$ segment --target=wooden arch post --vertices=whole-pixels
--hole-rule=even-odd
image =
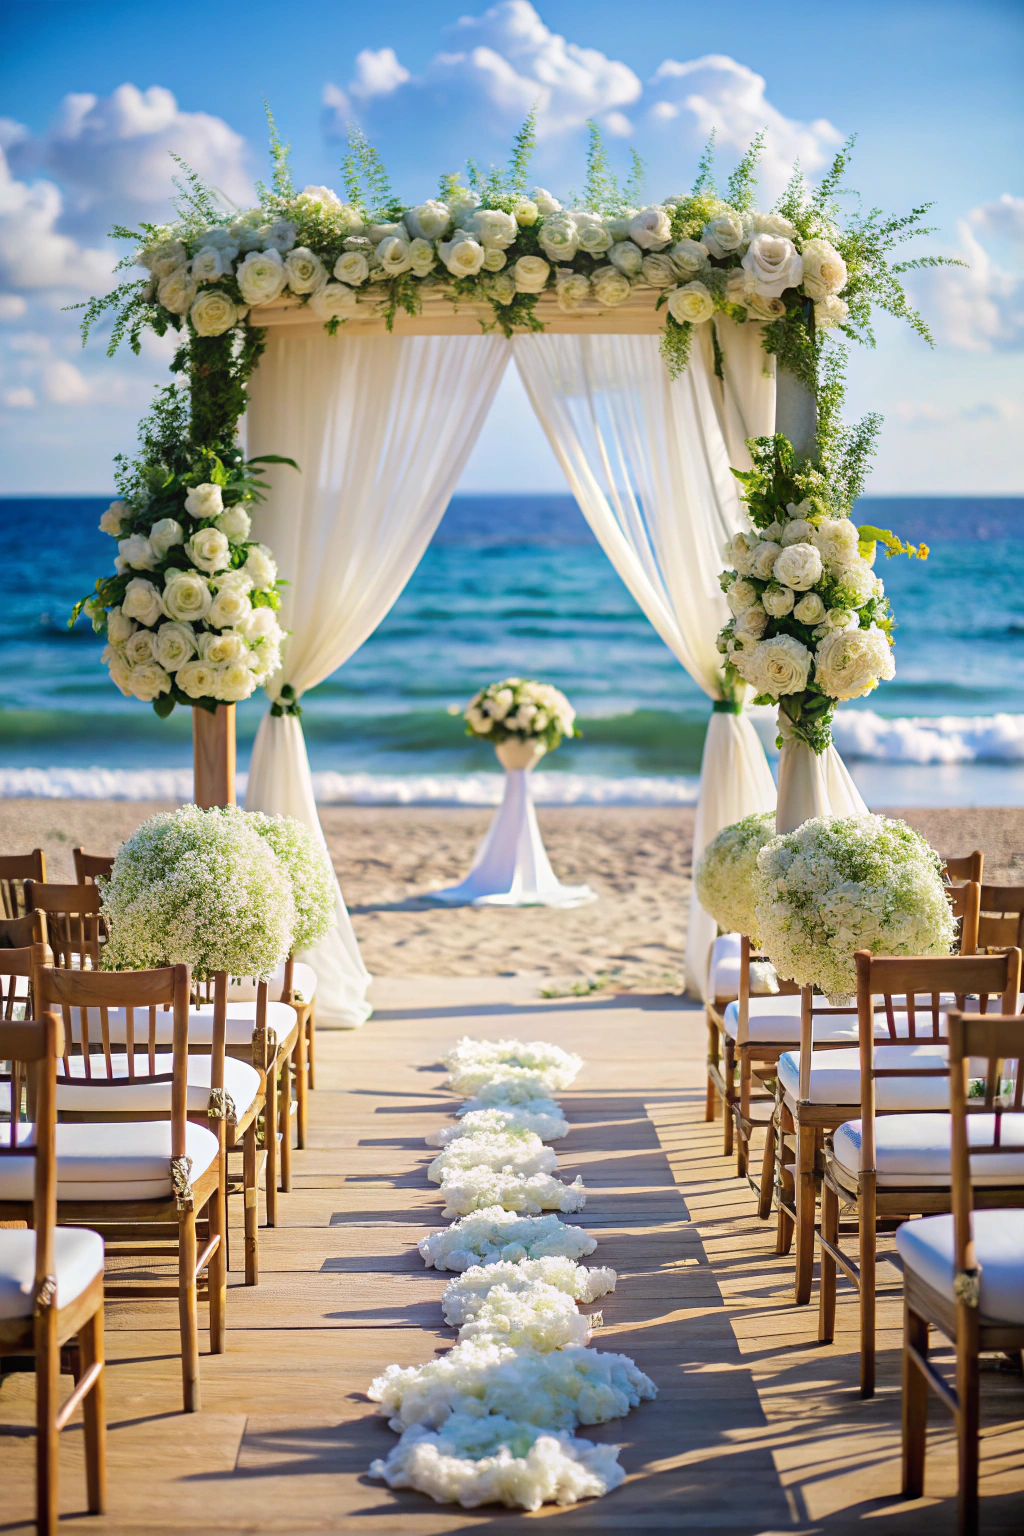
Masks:
[[[218,704],[215,713],[198,706],[193,706],[194,804],[204,808],[236,804],[235,778],[236,770],[236,705],[232,704]]]

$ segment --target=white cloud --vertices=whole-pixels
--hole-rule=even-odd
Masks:
[[[44,382],[47,398],[55,404],[75,405],[88,403],[93,397],[93,389],[77,367],[66,361],[60,360],[49,363],[44,370]]]
[[[107,288],[114,265],[113,253],[80,246],[75,239],[58,229],[65,202],[60,190],[52,181],[38,180],[30,184],[12,177],[6,157],[0,150],[0,285],[15,289],[66,288],[77,294]]]
[[[975,208],[969,215],[969,221],[977,229],[992,236],[1002,236],[1018,241],[1024,241],[1024,198],[1005,193],[995,201]]]
[[[898,401],[891,414],[898,423],[911,428],[945,428],[962,424],[1006,424],[1020,419],[1024,412],[1020,404],[1013,399],[999,397],[977,401],[971,404],[959,403],[944,405],[919,401]]]
[[[34,409],[37,404],[35,393],[30,387],[25,386],[4,390],[0,395],[0,402],[5,407],[11,409]]]
[[[25,299],[19,295],[13,294],[0,294],[0,322],[8,323],[23,318],[27,310],[27,304]]]
[[[956,225],[961,245],[957,254],[968,266],[931,269],[911,275],[909,287],[939,343],[961,351],[984,352],[1019,349],[1024,343],[1024,284],[1018,274],[1000,268],[976,236],[975,228],[988,228],[990,210],[1004,206],[1000,203],[976,209]]]
[[[356,57],[356,76],[349,88],[351,95],[358,100],[367,100],[377,95],[387,95],[409,80],[411,74],[399,61],[393,48],[387,47],[378,50],[364,49]]]

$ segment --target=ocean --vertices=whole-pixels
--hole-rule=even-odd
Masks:
[[[453,709],[489,680],[519,673],[563,687],[579,712],[583,738],[563,745],[536,776],[537,799],[550,803],[693,803],[709,704],[646,621],[599,548],[571,496],[480,496],[455,496],[414,578],[376,633],[349,662],[304,699],[303,721],[319,798],[332,801],[491,804],[499,797],[501,780],[490,748],[466,737]],[[870,805],[1024,805],[1024,499],[864,498],[854,515],[932,546],[929,561],[882,560],[898,623],[895,680],[837,715],[835,739]],[[0,499],[0,795],[188,796],[191,714],[177,709],[167,722],[114,689],[98,659],[102,644],[85,621],[67,630],[69,608],[110,565],[112,544],[96,527],[107,498]],[[239,765],[242,773],[265,702],[262,696],[239,707]],[[767,745],[775,735],[771,711],[761,711],[757,723]]]

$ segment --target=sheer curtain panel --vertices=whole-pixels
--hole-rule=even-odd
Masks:
[[[254,534],[273,549],[286,586],[280,620],[287,632],[283,667],[267,690],[275,700],[287,682],[299,697],[340,667],[378,626],[403,590],[438,524],[488,412],[510,354],[507,340],[488,336],[368,337],[330,336],[320,328],[270,328],[267,348],[251,384],[247,426],[249,454],[275,453],[295,459],[301,470],[269,466],[270,494],[253,518]],[[303,733],[296,715],[267,716],[261,722],[252,754],[246,808],[296,816],[321,835]],[[338,927],[306,957],[318,973],[317,1022],[353,1028],[370,1016],[365,996],[369,980],[339,887],[337,895]]]

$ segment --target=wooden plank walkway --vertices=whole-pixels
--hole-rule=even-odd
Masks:
[[[377,983],[377,1015],[362,1031],[318,1036],[320,1086],[312,1097],[311,1148],[294,1158],[294,1191],[281,1201],[282,1227],[261,1231],[261,1284],[247,1291],[233,1270],[226,1355],[201,1359],[203,1412],[182,1415],[173,1303],[108,1305],[109,1514],[85,1518],[80,1425],[65,1430],[61,1454],[63,1529],[107,1533],[380,1531],[431,1535],[481,1527],[495,1536],[544,1519],[572,1532],[685,1531],[844,1533],[862,1530],[935,1535],[954,1530],[955,1463],[948,1420],[934,1408],[925,1501],[899,1502],[899,1303],[881,1306],[879,1394],[867,1405],[857,1399],[856,1313],[849,1294],[841,1298],[836,1347],[817,1347],[815,1309],[791,1306],[791,1262],[772,1257],[773,1232],[758,1222],[749,1192],[720,1156],[721,1126],[703,1124],[704,1016],[671,998],[635,996],[547,1002],[523,977],[470,980],[415,979]],[[440,1223],[437,1190],[426,1182],[424,1134],[451,1112],[436,1056],[461,1033],[548,1038],[580,1052],[587,1064],[573,1090],[560,1097],[574,1129],[557,1147],[562,1177],[582,1173],[590,1194],[581,1220],[600,1241],[592,1260],[619,1270],[618,1290],[598,1303],[607,1324],[594,1342],[631,1355],[658,1383],[660,1396],[622,1420],[581,1433],[622,1445],[627,1484],[605,1500],[523,1516],[502,1510],[462,1511],[367,1479],[365,1469],[395,1441],[364,1395],[371,1377],[391,1362],[421,1363],[451,1345],[452,1333],[441,1326],[439,1297],[448,1276],[425,1270],[413,1245]],[[1019,1376],[987,1370],[984,1387],[983,1531],[1024,1529],[1024,1383]],[[34,1457],[30,1378],[13,1377],[0,1390],[0,1532],[28,1532]]]

